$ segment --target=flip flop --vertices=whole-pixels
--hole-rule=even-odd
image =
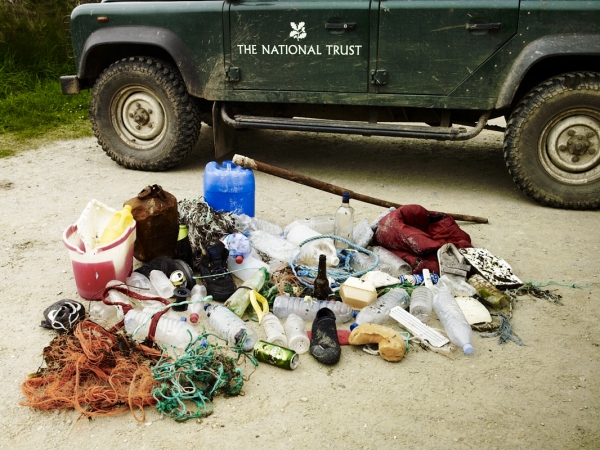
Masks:
[[[328,308],[322,308],[317,313],[312,326],[312,337],[310,347],[310,352],[316,360],[323,364],[332,365],[336,364],[339,360],[341,355],[341,349],[337,333],[335,313]]]

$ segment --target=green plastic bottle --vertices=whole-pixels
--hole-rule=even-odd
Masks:
[[[115,213],[112,217],[103,231],[99,242],[99,246],[104,246],[115,241],[124,233],[126,229],[134,223],[134,219],[131,212],[132,209],[130,205],[125,205],[122,210]]]
[[[267,280],[269,279],[269,273],[265,268],[261,268],[255,272],[253,276],[246,281],[241,285],[250,289],[239,287],[224,304],[228,308],[238,316],[242,317],[247,308],[250,303],[250,290],[259,291]]]

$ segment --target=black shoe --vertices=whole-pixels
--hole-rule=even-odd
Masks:
[[[227,273],[227,259],[229,254],[228,250],[221,241],[207,248],[201,259],[200,272],[202,276],[202,280],[207,290],[207,294],[212,296],[215,301],[225,301],[234,293],[237,288],[235,283],[231,274]]]
[[[322,308],[317,313],[312,326],[312,334],[310,348],[310,352],[316,360],[324,364],[331,365],[335,364],[339,361],[341,354],[341,349],[337,335],[336,320],[335,314],[328,308]]]

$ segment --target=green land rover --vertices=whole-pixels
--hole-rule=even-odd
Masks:
[[[72,11],[70,24],[77,74],[60,78],[65,95],[93,88],[90,113],[94,132],[105,152],[118,163],[131,169],[162,170],[175,166],[196,145],[202,120],[213,127],[216,157],[233,151],[237,127],[418,138],[455,141],[471,139],[487,127],[489,118],[506,117],[504,156],[513,180],[528,195],[545,205],[586,210],[600,207],[600,0],[241,0],[137,1],[105,0],[100,3],[83,4]]]

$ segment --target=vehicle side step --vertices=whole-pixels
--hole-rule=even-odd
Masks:
[[[380,136],[461,141],[470,139],[478,135],[486,124],[491,112],[487,111],[481,115],[475,127],[469,130],[463,127],[458,128],[434,127],[404,124],[400,125],[385,123],[373,123],[331,120],[296,118],[284,118],[241,115],[235,115],[232,119],[227,112],[227,107],[224,103],[220,105],[222,119],[226,124],[235,128],[247,128],[297,131]]]

